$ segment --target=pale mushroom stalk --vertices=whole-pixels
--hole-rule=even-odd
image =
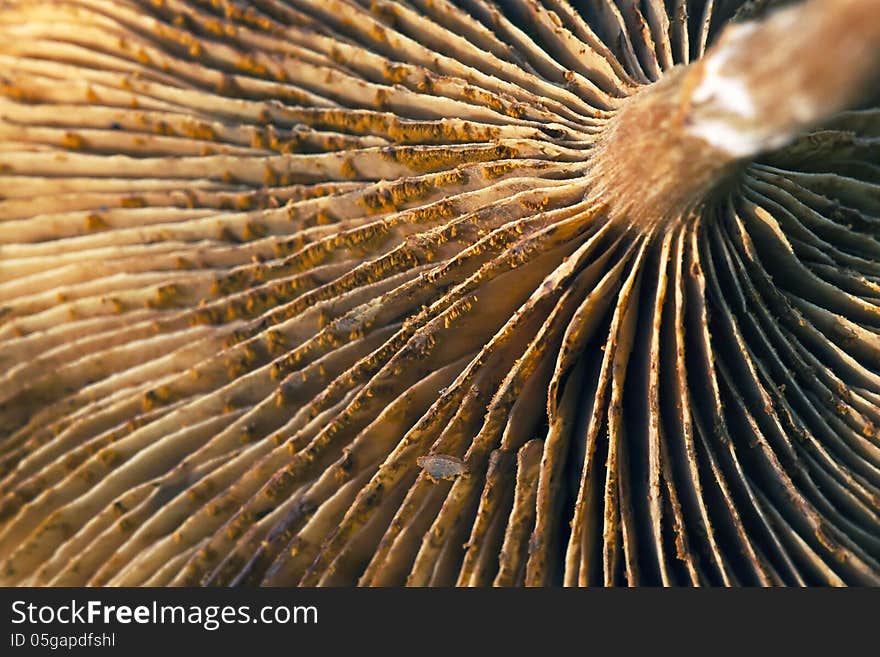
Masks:
[[[682,69],[669,72],[665,78],[633,95],[610,122],[597,144],[593,174],[597,186],[591,197],[608,204],[613,213],[641,223],[686,214],[690,205],[706,200],[732,181],[741,163],[778,148],[841,111],[867,100],[868,91],[880,85],[880,4],[875,0],[815,0],[777,11],[763,21],[729,25],[704,57]]]

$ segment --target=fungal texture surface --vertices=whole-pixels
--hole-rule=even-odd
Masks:
[[[7,585],[807,585],[880,584],[880,110],[876,102],[880,1],[870,0],[759,1],[705,0],[0,0],[0,580]]]

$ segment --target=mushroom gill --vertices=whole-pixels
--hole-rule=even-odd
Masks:
[[[879,0],[584,0],[0,0],[0,579],[14,585],[807,585],[880,584],[880,110],[871,96],[880,66]]]

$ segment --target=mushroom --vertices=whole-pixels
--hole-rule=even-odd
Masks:
[[[880,584],[880,113],[875,92],[880,66],[880,4],[875,0],[640,0],[251,0],[0,0],[0,579],[11,585],[821,585]]]

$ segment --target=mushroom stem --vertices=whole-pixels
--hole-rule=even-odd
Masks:
[[[612,215],[643,225],[678,217],[722,188],[742,161],[784,145],[800,133],[860,101],[880,72],[880,0],[811,0],[805,4],[776,11],[764,20],[730,25],[702,60],[674,71],[629,99],[610,123],[595,151],[594,198],[606,200]]]
[[[736,158],[745,158],[782,146],[798,134],[862,100],[866,89],[876,88],[875,79],[880,73],[880,0],[812,0],[806,4],[774,12],[764,21],[730,25],[704,59],[690,69],[683,82],[684,90],[690,90],[685,121],[686,130]]]

